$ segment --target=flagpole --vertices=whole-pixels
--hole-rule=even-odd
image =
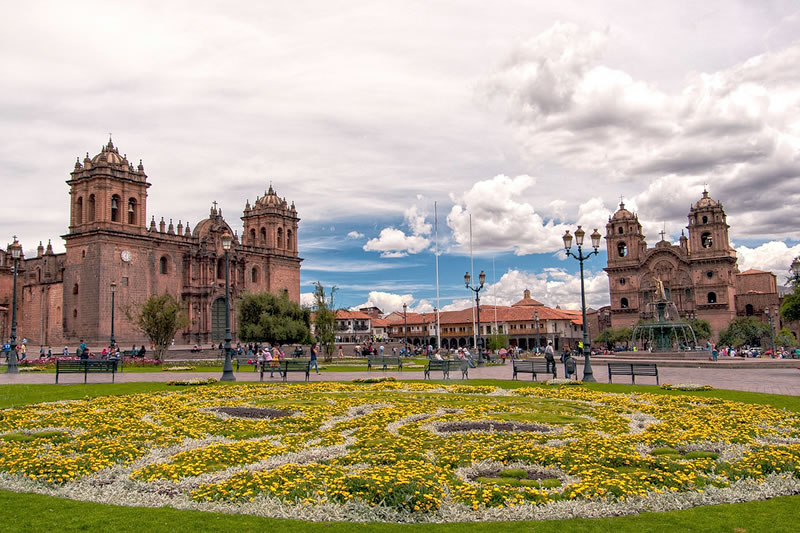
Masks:
[[[436,322],[437,349],[441,349],[441,333],[439,313],[440,313],[439,273],[439,263],[438,259],[439,255],[438,242],[438,219],[437,202],[434,202],[434,218],[435,240],[435,259],[436,281],[436,314],[435,318]]]
[[[470,255],[470,259],[471,265],[470,267],[471,279],[475,280],[474,273],[474,261],[473,254],[472,231],[472,218],[470,212],[469,219]],[[477,351],[478,348],[477,343],[476,316],[476,307],[473,306],[472,316],[473,324],[473,345]],[[478,350],[479,356],[480,359],[480,352]]]

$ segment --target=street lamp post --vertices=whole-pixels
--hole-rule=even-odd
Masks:
[[[480,319],[480,301],[479,294],[484,286],[486,276],[483,270],[479,275],[479,286],[475,287],[470,285],[471,275],[466,271],[464,278],[465,286],[472,291],[475,292],[476,311],[477,321],[477,328],[478,332],[477,341],[478,360],[481,361],[483,356],[483,343]]]
[[[221,240],[222,245],[225,255],[225,332],[224,345],[225,359],[221,381],[236,381],[233,371],[231,357],[231,343],[230,312],[229,277],[229,252],[231,248],[233,237],[227,232],[222,235]]]
[[[404,317],[404,331],[403,329],[404,337],[404,356],[408,357],[407,324],[407,303],[403,303]]]
[[[17,282],[17,274],[19,262],[21,255],[22,248],[15,235],[14,240],[9,248],[14,262],[13,273],[12,306],[12,318],[10,336],[10,349],[7,362],[7,373],[19,373],[17,362],[17,332],[16,334],[17,320],[16,316],[17,308],[17,294],[16,290]]]
[[[772,354],[772,357],[775,357],[775,329],[773,319],[773,315],[768,307],[764,312],[767,318],[770,329],[770,346]],[[777,310],[775,310],[775,316],[777,319]]]
[[[535,353],[538,353],[541,346],[540,337],[540,324],[538,312],[534,312],[534,318],[536,330],[536,346]]]
[[[110,343],[110,347],[113,349],[115,345],[114,324],[115,326],[115,294],[117,286],[115,282],[111,282],[110,286],[111,290],[111,324]]]
[[[563,239],[567,257],[572,257],[579,261],[580,265],[581,297],[582,323],[583,337],[584,369],[583,382],[595,382],[590,361],[590,353],[587,327],[585,298],[584,277],[584,261],[593,255],[598,254],[601,236],[595,228],[591,236],[593,251],[584,254],[582,248],[584,240],[585,232],[579,225],[574,235],[578,250],[577,256],[570,251],[573,239],[568,229],[564,234]]]

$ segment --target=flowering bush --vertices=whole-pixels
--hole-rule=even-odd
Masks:
[[[709,385],[691,384],[679,384],[675,385],[667,384],[663,384],[659,387],[664,390],[672,390],[695,391],[708,391],[713,390],[713,387]]]
[[[196,379],[180,380],[171,380],[166,382],[167,385],[172,386],[195,386],[212,384],[217,382],[218,380],[214,378],[194,378]]]
[[[735,501],[800,492],[800,415],[784,410],[705,397],[643,393],[611,394],[580,387],[524,387],[510,391],[494,387],[384,381],[379,383],[243,384],[30,405],[0,411],[0,488],[40,492],[85,500],[135,503],[324,520],[453,521],[522,519],[613,515]],[[215,382],[211,379],[169,382],[183,385]]]

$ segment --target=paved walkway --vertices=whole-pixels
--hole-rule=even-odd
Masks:
[[[693,367],[688,364],[681,367],[658,366],[660,383],[686,383],[707,384],[719,389],[729,389],[746,391],[800,396],[800,360],[793,368],[777,368],[766,365],[762,368],[727,368],[721,365],[717,367]],[[126,372],[116,374],[115,382],[161,382],[177,379],[220,377],[221,371],[217,373],[203,372]],[[400,379],[423,379],[422,371],[333,372],[311,373],[311,381],[349,381],[357,378],[391,376]],[[1,373],[0,384],[54,384],[55,373],[33,373],[9,374]],[[512,375],[511,364],[474,368],[469,373],[471,379],[493,379],[510,380]],[[593,365],[595,379],[599,382],[608,383],[607,368],[605,364],[596,361]],[[249,369],[234,373],[238,382],[258,382],[259,374]],[[83,375],[77,374],[59,375],[59,382],[65,384],[83,383]],[[111,377],[106,374],[90,374],[88,383],[111,383]],[[636,383],[645,385],[655,384],[655,378],[639,377]],[[614,383],[631,383],[626,376],[614,376]],[[303,376],[295,373],[289,375],[290,381],[301,381]],[[265,382],[280,382],[281,378],[276,374],[274,378],[265,377]],[[558,364],[558,376],[563,378],[563,365]],[[578,365],[578,375],[583,376],[582,364]],[[461,381],[457,378],[450,381],[456,383]],[[522,379],[531,379],[526,375]]]

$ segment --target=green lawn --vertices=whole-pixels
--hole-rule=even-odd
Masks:
[[[315,523],[244,516],[175,510],[171,508],[134,508],[73,501],[38,495],[0,491],[0,531],[135,531],[139,532],[228,531],[236,532],[257,531],[335,532],[353,531],[410,532],[422,531],[471,533],[503,531],[513,532],[588,531],[639,532],[690,531],[749,532],[768,531],[772,533],[797,530],[796,521],[800,496],[777,498],[767,501],[693,508],[688,510],[613,518],[536,522],[484,523],[426,525]],[[0,408],[47,401],[179,389],[162,383],[122,383],[116,384],[62,385],[0,385]],[[641,391],[663,394],[686,394],[724,398],[729,400],[770,405],[800,412],[800,398],[784,396],[722,390],[700,392],[662,391],[656,387],[597,384],[586,385],[595,390],[619,392]],[[498,385],[509,388],[533,386],[529,383],[486,380],[470,380],[469,385]]]
[[[800,504],[800,496],[776,498],[768,501],[692,508],[688,510],[645,514],[626,517],[535,522],[506,522],[499,526],[493,523],[404,525],[392,524],[360,524],[329,522],[317,523],[190,511],[181,511],[170,508],[137,508],[107,505],[67,500],[33,494],[22,494],[0,491],[0,531],[50,532],[97,531],[132,532],[251,532],[290,531],[294,533],[331,533],[359,531],[390,533],[411,533],[422,532],[447,533],[546,532],[633,532],[638,533],[691,532],[763,532],[777,533],[797,531],[797,509]]]

